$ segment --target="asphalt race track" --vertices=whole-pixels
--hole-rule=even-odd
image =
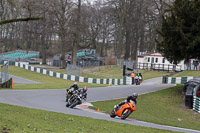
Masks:
[[[67,108],[65,107],[66,101],[65,103],[65,98],[66,90],[64,89],[51,89],[47,90],[1,90],[0,93],[0,103],[5,103],[13,105],[22,106],[30,108],[40,109],[50,111],[62,113],[82,116],[89,117],[97,119],[101,119],[106,120],[129,124],[142,126],[155,128],[168,130],[181,132],[200,133],[200,131],[181,128],[161,125],[139,121],[132,119],[120,120],[122,119],[116,118],[111,118],[106,114],[104,114],[100,112],[93,111],[87,108],[87,104],[80,105],[73,109]],[[170,87],[174,86],[173,85],[163,84],[161,84],[162,79],[160,78],[153,78],[155,79],[145,80],[141,85],[135,86],[137,85],[117,86],[104,87],[94,88],[89,88],[88,92],[88,96],[87,103],[94,101],[101,101],[111,99],[115,99],[124,98],[134,92],[141,94],[147,93],[159,90]]]
[[[9,74],[9,77],[12,78],[14,79],[12,80],[16,83],[27,84],[39,84],[39,82],[34,81],[27,79],[26,79],[12,75]],[[0,73],[1,75],[1,71]]]

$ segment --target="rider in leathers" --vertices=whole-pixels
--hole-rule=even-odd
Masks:
[[[123,101],[119,104],[114,106],[114,110],[116,111],[120,108],[119,107],[126,103],[130,103],[128,102],[132,101],[134,106],[136,105],[137,101],[136,100],[138,96],[138,94],[137,93],[133,93],[133,95],[129,96]]]
[[[78,91],[79,87],[78,88],[77,82],[73,82],[75,83],[68,89],[66,89],[66,90],[68,94],[66,98],[66,102],[68,102],[68,100],[71,96],[71,95],[77,91]],[[68,91],[69,91],[69,92],[68,93]]]

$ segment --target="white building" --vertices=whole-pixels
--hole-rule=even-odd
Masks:
[[[137,58],[138,68],[141,69],[151,69],[149,68],[157,69],[172,70],[174,70],[179,71],[184,70],[184,61],[182,61],[178,64],[176,65],[172,64],[165,58],[159,53],[155,53],[151,54],[137,56]]]

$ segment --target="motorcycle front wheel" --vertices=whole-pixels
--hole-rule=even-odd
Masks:
[[[114,108],[110,114],[111,119],[112,118],[116,117],[114,110]]]
[[[123,120],[124,120],[131,114],[131,110],[125,111],[127,110],[125,110],[122,115],[121,118]],[[126,113],[125,114],[125,112],[126,112]]]
[[[69,107],[69,103],[67,101],[66,107]]]
[[[73,103],[68,107],[72,108],[76,106],[77,104],[78,106],[79,101],[77,99],[76,101],[73,102],[75,103]]]

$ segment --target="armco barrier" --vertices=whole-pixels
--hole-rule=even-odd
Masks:
[[[15,66],[26,69],[27,70],[28,70],[39,73],[50,76],[62,79],[75,81],[80,82],[92,83],[99,84],[104,84],[121,85],[130,85],[132,81],[130,77],[125,77],[122,79],[101,79],[87,78],[79,76],[63,74],[55,72],[40,68],[35,67],[25,64],[17,62],[15,62]]]
[[[193,98],[193,110],[199,113],[200,113],[200,98],[199,98],[195,96]]]
[[[163,76],[163,78],[162,83],[169,84],[183,84],[187,82],[191,79],[195,79],[197,77],[173,77]]]
[[[163,76],[162,83],[169,84],[183,84],[187,82],[192,79],[196,79],[200,77],[173,77]],[[193,110],[199,113],[200,113],[200,98],[196,97],[195,93],[194,95],[193,93]]]

